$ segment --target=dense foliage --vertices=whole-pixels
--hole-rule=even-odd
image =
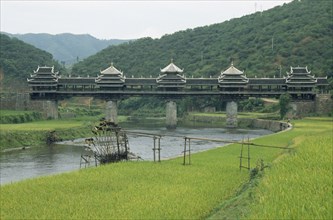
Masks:
[[[26,86],[26,79],[33,71],[37,69],[38,65],[43,66],[43,65],[54,66],[57,71],[64,71],[58,63],[52,59],[52,55],[46,52],[36,48],[19,40],[15,38],[11,38],[4,34],[0,34],[0,77],[1,87],[5,88],[7,87],[14,91]]]
[[[110,45],[117,45],[124,42],[126,42],[129,40],[119,40],[115,39],[107,40],[100,40],[90,35],[86,34],[76,35],[68,33],[53,35],[44,33],[42,34],[8,34],[9,36],[17,38],[36,47],[46,51],[52,54],[54,58],[63,64],[72,64],[76,62],[80,59],[82,59],[94,54]]]
[[[286,115],[289,110],[289,104],[291,100],[291,96],[287,93],[280,95],[279,101],[280,113],[280,118],[283,119],[285,115]]]
[[[172,57],[178,66],[185,69],[184,73],[189,77],[193,75],[197,77],[202,76],[215,76],[228,67],[232,59],[235,65],[249,76],[253,77],[274,76],[285,75],[291,66],[307,66],[316,75],[326,76],[332,71],[332,59],[333,55],[332,44],[332,1],[321,0],[319,4],[317,1],[303,0],[289,3],[264,12],[260,12],[221,23],[178,32],[164,36],[160,39],[145,38],[117,46],[111,46],[75,65],[72,70],[72,75],[93,75],[98,74],[100,70],[107,67],[111,61],[129,77],[133,76],[157,76],[162,68],[167,65]]]

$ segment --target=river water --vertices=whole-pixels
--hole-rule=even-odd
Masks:
[[[19,150],[4,152],[0,153],[0,184],[6,184],[29,178],[65,172],[80,169],[80,157],[85,151],[84,142],[84,138],[71,141],[67,141],[57,144],[51,146],[35,147],[28,148],[24,150]],[[232,140],[235,141],[250,138],[254,138],[272,133],[272,132],[265,130],[223,129],[225,128],[196,128],[180,127],[173,131],[169,131],[163,127],[151,128],[153,127],[143,127],[137,128],[133,127],[126,130],[130,131],[166,135],[161,138],[161,159],[165,159],[174,157],[181,156],[184,146],[184,136],[191,137],[196,137],[214,139]],[[143,160],[153,160],[153,137],[141,137],[131,134],[128,135],[130,151],[141,157]],[[223,143],[204,141],[199,141],[191,140],[191,152],[197,152],[213,148],[224,145]],[[172,136],[180,136],[178,137],[170,137]]]

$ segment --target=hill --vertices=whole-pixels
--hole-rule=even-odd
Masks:
[[[30,34],[14,34],[4,33],[12,37],[15,37],[38,48],[46,51],[52,54],[54,58],[63,64],[72,64],[78,61],[94,54],[110,45],[118,45],[129,40],[120,40],[116,39],[106,40],[100,40],[92,36],[87,34],[77,35],[68,33],[53,35],[44,33],[36,34],[28,33]]]
[[[160,39],[145,38],[117,46],[111,46],[84,60],[74,65],[72,69],[72,75],[93,75],[98,74],[100,70],[109,66],[111,61],[128,76],[134,75],[139,76],[157,76],[162,68],[168,64],[172,57],[178,66],[185,69],[184,73],[188,76],[215,76],[227,68],[232,60],[237,68],[244,70],[247,75],[253,77],[275,76],[283,75],[289,70],[290,66],[307,66],[317,76],[324,76],[333,72],[332,59],[333,55],[332,44],[332,1],[321,0],[321,1],[302,0],[285,4],[263,12],[259,12],[239,18],[216,24],[177,32],[173,34],[164,36]]]
[[[0,34],[0,83],[1,89],[10,89],[11,91],[24,90],[27,86],[26,79],[33,71],[37,69],[38,65],[42,66],[44,65],[53,66],[54,64],[56,71],[65,72],[65,70],[57,62],[52,59],[52,54],[46,52],[15,38],[11,38],[4,34]]]

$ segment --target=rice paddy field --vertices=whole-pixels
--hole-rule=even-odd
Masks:
[[[239,170],[240,144],[234,144],[195,154],[191,156],[192,165],[182,166],[183,158],[177,158],[156,163],[150,162],[123,162],[56,175],[27,180],[11,184],[0,186],[0,219],[163,219],[202,219],[211,218],[221,219],[226,217],[233,218],[258,219],[332,219],[332,118],[309,118],[295,122],[292,130],[271,135],[253,140],[258,144],[293,148],[288,150],[251,146],[251,167],[255,167],[259,158],[268,166],[259,176],[250,178],[250,173],[245,169]]]
[[[332,160],[333,154],[332,150],[333,146],[333,142],[332,119],[315,119],[315,121],[309,119],[295,124],[295,131],[304,131],[302,135],[298,135],[293,141],[294,143],[295,153],[286,156],[277,161],[262,179],[259,185],[254,191],[255,197],[255,201],[250,208],[251,212],[248,218],[253,219],[333,219],[333,210],[332,206],[333,202],[333,179]]]

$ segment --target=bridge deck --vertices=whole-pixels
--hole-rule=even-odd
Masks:
[[[32,99],[58,99],[67,98],[73,96],[88,96],[104,98],[119,98],[133,96],[154,96],[178,98],[186,96],[219,96],[227,98],[244,98],[253,96],[258,97],[277,97],[286,92],[290,94],[295,98],[310,99],[314,99],[315,93],[314,88],[324,90],[328,83],[326,78],[317,78],[316,85],[299,84],[290,86],[286,82],[285,78],[249,78],[249,82],[245,86],[229,85],[220,85],[217,78],[186,78],[186,82],[182,84],[169,82],[161,85],[157,82],[156,78],[126,78],[124,83],[104,84],[97,84],[94,77],[64,77],[58,79],[57,83],[48,84],[43,82],[28,82],[31,89],[30,94]]]

